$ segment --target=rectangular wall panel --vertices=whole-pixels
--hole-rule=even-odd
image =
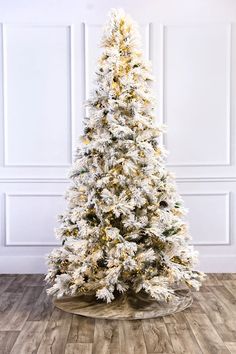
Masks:
[[[65,204],[64,198],[60,195],[56,194],[7,194],[5,197],[5,246],[41,246],[58,244],[58,242],[55,238],[54,229],[56,226],[57,215],[64,212]]]
[[[190,228],[190,232],[192,236],[194,245],[228,245],[230,242],[230,197],[229,193],[188,193],[182,194],[185,202],[185,206],[189,211],[187,218]]]
[[[71,65],[71,54],[70,27],[66,26],[14,25],[3,25],[3,68],[5,145],[4,154],[6,166],[62,166],[70,164],[71,160]]]
[[[213,166],[230,164],[230,81],[231,27],[227,24],[195,24],[191,25],[168,25],[164,27],[164,122],[168,124],[168,129],[165,139],[165,143],[170,153],[168,163],[175,166]]]

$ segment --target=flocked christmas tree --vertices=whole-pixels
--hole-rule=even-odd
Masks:
[[[49,270],[46,279],[53,286],[47,291],[57,296],[95,293],[97,298],[110,302],[120,293],[128,291],[138,292],[143,291],[158,300],[171,300],[175,295],[173,290],[176,284],[184,284],[198,289],[204,275],[193,268],[197,259],[196,253],[188,243],[190,237],[184,217],[185,213],[182,200],[176,191],[174,177],[164,168],[166,152],[159,140],[163,128],[155,123],[153,99],[150,86],[151,81],[150,66],[143,58],[139,48],[139,36],[135,25],[122,10],[113,10],[104,32],[102,42],[103,52],[99,60],[96,75],[96,86],[88,103],[90,116],[85,121],[85,127],[81,145],[77,149],[74,163],[69,176],[72,182],[67,194],[67,209],[60,219],[60,226],[56,231],[57,237],[62,240],[62,246],[52,251],[48,258]]]

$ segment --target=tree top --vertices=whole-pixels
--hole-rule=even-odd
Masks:
[[[137,24],[132,20],[130,16],[125,13],[123,9],[112,9],[110,12],[108,21],[105,26],[101,44],[104,47],[112,47],[119,46],[122,51],[138,48],[140,47],[140,37]]]

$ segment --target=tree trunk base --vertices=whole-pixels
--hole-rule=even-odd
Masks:
[[[191,292],[187,289],[177,289],[175,292],[176,297],[174,301],[167,302],[155,300],[145,293],[132,293],[122,294],[110,303],[99,300],[93,295],[83,295],[71,297],[65,297],[57,299],[54,299],[55,306],[64,311],[75,314],[93,318],[128,320],[143,319],[154,318],[167,315],[184,310],[192,304],[192,299]]]

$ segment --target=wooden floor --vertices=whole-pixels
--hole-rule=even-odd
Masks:
[[[129,321],[95,320],[66,313],[54,308],[50,299],[46,294],[42,275],[0,275],[0,353],[25,354],[33,353],[44,354],[73,354],[135,354],[174,353],[205,353],[213,354],[220,353],[236,353],[236,274],[210,274],[200,292],[193,293],[194,301],[192,307],[181,313],[157,319]]]

